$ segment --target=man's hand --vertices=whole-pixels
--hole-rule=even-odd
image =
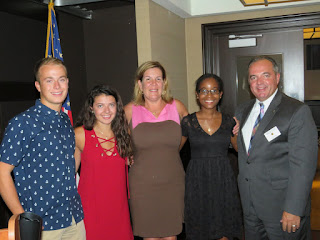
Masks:
[[[282,217],[282,218],[280,222],[282,223],[282,227],[283,231],[287,231],[289,233],[294,232],[299,229],[300,225],[300,220],[301,220],[300,216],[297,216],[289,213],[285,211],[284,210]]]
[[[13,180],[11,176],[11,172],[13,171],[14,167],[15,166],[2,162],[0,162],[0,194],[10,211],[14,214],[19,214],[24,212],[24,210],[20,202]]]

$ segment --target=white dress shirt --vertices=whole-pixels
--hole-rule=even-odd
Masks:
[[[260,113],[260,105],[258,104],[263,103],[264,105],[264,113],[266,114],[268,108],[273,99],[276,94],[278,90],[277,88],[276,91],[266,100],[262,102],[261,102],[257,99],[247,119],[247,120],[242,129],[242,133],[245,145],[246,151],[248,152],[250,141],[254,124],[257,118]]]

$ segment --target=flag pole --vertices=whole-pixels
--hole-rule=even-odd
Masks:
[[[51,36],[52,31],[51,29],[52,23],[51,12],[52,12],[51,10],[54,3],[53,4],[53,0],[50,0],[48,4],[48,18],[47,31],[46,46],[45,57],[48,57],[48,53],[49,43],[50,41],[49,40]]]
[[[48,22],[47,33],[46,50],[45,57],[54,57],[63,61],[63,57],[60,42],[57,23],[56,16],[54,8],[54,0],[50,0],[48,4]],[[66,99],[63,104],[62,107],[62,111],[66,113],[69,117],[71,123],[73,126],[73,122],[71,109],[70,102],[69,94],[68,92]]]

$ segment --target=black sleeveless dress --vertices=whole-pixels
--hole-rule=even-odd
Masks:
[[[207,134],[201,127],[198,121],[195,112],[183,118],[181,125],[182,127],[182,135],[188,137],[191,149],[191,159],[188,165],[186,173],[185,208],[185,216],[186,234],[188,240],[202,240],[217,239],[225,236],[232,240],[233,237],[242,238],[242,216],[240,202],[234,173],[227,155],[232,131],[235,122],[232,117],[222,114],[222,122],[220,127],[216,132],[211,135]]]

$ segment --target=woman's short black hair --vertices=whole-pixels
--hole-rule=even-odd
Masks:
[[[217,82],[219,87],[219,91],[222,92],[223,92],[223,83],[222,79],[218,76],[214,74],[208,73],[202,75],[196,80],[195,85],[195,89],[197,93],[199,91],[199,87],[202,82],[203,81],[208,78],[214,78]]]

